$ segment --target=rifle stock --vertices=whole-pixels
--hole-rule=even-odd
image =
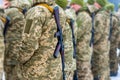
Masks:
[[[53,53],[54,58],[57,58],[58,57],[61,46],[62,45],[58,42],[55,49],[54,54]]]

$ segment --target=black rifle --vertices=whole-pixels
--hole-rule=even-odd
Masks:
[[[57,31],[54,36],[58,38],[57,39],[58,41],[53,55],[56,59],[58,56],[59,52],[60,52],[62,64],[63,80],[65,80],[65,74],[64,67],[65,69],[64,58],[64,47],[63,40],[62,29],[60,24],[59,13],[59,9],[57,5],[54,9],[54,16],[57,27]]]
[[[95,13],[93,13],[91,14],[92,20],[92,27],[91,34],[90,47],[93,47],[94,41],[94,31],[95,33],[94,25],[94,21]],[[93,60],[91,60],[91,64],[93,64]],[[93,55],[92,56],[93,58]]]
[[[94,19],[95,13],[92,13],[92,28],[91,32],[92,36],[91,34],[90,46],[92,46],[94,42],[94,30],[95,32],[94,25]]]
[[[76,42],[74,32],[74,20],[72,19],[70,19],[70,25],[72,33],[72,38],[74,51],[73,54],[73,58],[76,58]],[[73,80],[78,80],[77,75],[77,70],[74,71]]]
[[[113,27],[112,20],[112,11],[110,14],[110,27],[109,36],[108,40],[110,41],[111,40],[112,30],[112,25]]]
[[[3,32],[4,37],[4,41],[6,44],[6,38],[5,38],[7,31],[7,30],[9,26],[10,21],[10,17],[7,16],[6,19],[6,21]]]
[[[73,58],[76,58],[76,42],[74,32],[74,20],[72,19],[70,19],[70,25],[72,33],[72,38],[74,51],[73,54]]]

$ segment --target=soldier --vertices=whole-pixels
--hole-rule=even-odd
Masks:
[[[58,23],[55,22],[56,18],[53,14],[58,13],[56,16],[59,17],[60,15],[60,24],[64,35],[63,36],[63,42],[65,42],[67,35],[72,34],[66,31],[69,29],[69,28],[65,26],[66,22],[66,17],[64,12],[62,8],[59,7],[59,12],[54,12],[56,11],[52,9],[57,9],[55,2],[54,1],[56,0],[29,0],[31,4],[32,7],[27,11],[26,16],[26,21],[23,33],[22,44],[22,46],[19,52],[20,52],[19,62],[21,63],[22,75],[23,76],[21,80],[62,80],[62,72],[63,70],[63,80],[64,80],[65,76],[64,71],[64,67],[66,66],[62,65],[62,70],[61,69],[61,64],[60,55],[56,60],[53,56],[56,44],[57,44],[57,40],[54,36],[54,35],[56,32],[58,30],[57,27],[59,24],[59,20]],[[59,51],[59,46],[61,50],[62,53],[63,52],[63,46],[62,44],[58,44],[57,47],[56,51],[60,52]],[[61,56],[63,60],[62,59],[62,64],[64,64],[64,55],[63,53],[62,54],[63,56]],[[61,36],[58,40],[61,39],[61,38],[62,36],[61,32],[60,31]],[[60,42],[61,43],[62,41],[62,39]],[[55,34],[57,35],[59,35],[59,34]],[[55,55],[54,55],[55,57],[57,56]],[[55,25],[57,24],[57,26]]]
[[[76,37],[75,39],[76,35],[77,28],[76,19],[76,15],[75,11],[71,8],[70,9],[70,5],[68,6],[67,6],[67,2],[69,1],[66,0],[56,0],[56,3],[65,10],[66,15],[67,17],[67,21],[66,22],[70,25],[65,25],[69,27],[69,30],[68,28],[67,32],[70,31],[69,33],[72,32],[73,29],[73,33],[72,33],[68,35],[67,36],[64,44],[65,46],[65,68],[66,80],[73,80],[74,77],[72,76],[75,75],[74,73],[76,69],[76,59],[72,57],[76,56]],[[73,38],[73,43],[72,41]],[[67,7],[67,9],[65,8]],[[73,26],[72,24],[73,22]]]
[[[91,28],[92,23],[91,22],[91,18],[88,12],[87,11],[87,7],[85,10],[84,7],[86,6],[83,0],[72,0],[71,3],[71,9],[72,7],[75,11],[77,15],[77,19],[76,20],[78,25],[77,32],[77,42],[76,40],[77,48],[76,58],[77,62],[77,68],[78,80],[93,80],[93,77],[91,71],[91,62],[90,64],[92,53],[92,46],[91,48],[89,44],[90,44],[91,35],[91,31],[92,27]]]
[[[20,66],[18,61],[19,55],[19,51],[21,46],[22,34],[25,22],[24,15],[25,9],[24,9],[27,4],[26,5],[25,1],[21,0],[4,0],[4,3],[5,7],[3,8],[7,8],[5,10],[6,15],[9,17],[10,21],[9,20],[9,25],[7,25],[5,31],[4,30],[5,40],[5,64],[4,62],[6,76],[6,80],[18,80],[18,77],[20,76],[22,76],[17,73],[21,71],[20,70],[19,66]]]
[[[118,12],[116,14],[119,19],[119,23],[120,21],[120,2],[119,5]],[[119,52],[118,61],[120,66],[120,41],[118,45]],[[119,38],[118,42],[120,40]],[[120,22],[119,25],[120,27]],[[116,36],[119,37],[120,37],[120,36]]]
[[[0,8],[0,80],[3,80],[4,72],[4,52],[5,48],[4,41],[3,30],[4,32],[4,26],[6,22],[6,15],[5,17],[3,8]]]
[[[110,61],[110,75],[112,76],[116,76],[118,72],[118,58],[116,57],[118,57],[116,52],[118,45],[118,38],[120,38],[116,36],[118,35],[120,30],[119,27],[119,18],[114,14],[116,13],[113,13],[114,8],[114,4],[110,3],[109,3],[104,7],[111,12],[110,17],[110,49],[109,53]]]
[[[110,45],[110,41],[108,41],[109,35],[109,29],[110,19],[109,12],[106,12],[108,11],[104,9],[104,7],[107,3],[107,0],[88,0],[88,3],[93,5],[91,6],[89,6],[90,13],[91,12],[95,14],[94,20],[95,18],[94,22],[95,26],[94,27],[94,37],[93,50],[92,65],[92,69],[94,77],[94,80],[110,80],[109,73],[110,75],[109,70],[109,53]]]

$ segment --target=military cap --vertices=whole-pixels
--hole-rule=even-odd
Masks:
[[[88,0],[87,2],[90,4],[94,4],[94,2],[96,2],[102,7],[103,7],[109,2],[106,0]]]
[[[77,4],[83,6],[84,6],[84,0],[71,0],[71,4]]]
[[[66,0],[55,0],[55,1],[58,5],[64,9],[65,9],[68,3],[68,1]]]
[[[94,4],[94,0],[88,0],[87,3],[90,4]]]
[[[104,8],[106,9],[104,10],[113,11],[114,11],[114,4],[112,3],[107,3]]]
[[[96,2],[100,4],[101,7],[103,7],[109,2],[106,0],[96,0]]]

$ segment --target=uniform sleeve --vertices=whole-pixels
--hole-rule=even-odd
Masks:
[[[15,65],[18,61],[19,55],[19,51],[21,47],[22,36],[23,28],[25,23],[24,16],[17,8],[8,8],[8,10],[7,8],[5,12],[6,14],[10,19],[10,22],[8,26],[7,27],[6,33],[5,36],[5,42],[6,40],[5,47],[5,54],[6,52],[5,57],[5,64],[9,65],[13,64],[11,65]]]
[[[68,76],[73,75],[73,73],[76,68],[76,62],[74,58],[73,57],[74,49],[72,37],[72,32],[71,28],[70,23],[67,22],[66,25],[67,30],[66,28],[65,33],[66,36],[64,46],[65,44],[65,67],[66,75]],[[68,9],[65,11],[67,16],[67,19],[73,19],[74,21],[73,25],[74,23],[73,27],[74,33],[73,33],[75,37],[75,41],[76,41],[77,33],[77,26],[76,19],[76,15],[73,9],[69,8],[71,9]],[[72,74],[69,74],[70,73]]]
[[[116,37],[115,35],[116,39],[117,45],[120,50],[120,21],[118,19],[116,26],[117,24],[116,28],[117,26],[116,31]]]
[[[94,34],[95,34],[94,39],[95,39],[94,41],[95,45],[97,42],[100,42],[98,41],[102,39],[102,37],[107,37],[104,35],[109,35],[109,20],[110,22],[108,14],[103,11],[104,12],[100,12],[95,15],[94,22],[95,23],[94,28],[95,29]],[[103,15],[104,14],[106,15]],[[107,26],[107,27],[106,28],[106,26]]]
[[[4,40],[3,33],[2,35],[4,25],[3,24],[1,20],[0,21],[0,79],[2,80],[3,73],[4,69],[3,65],[4,63],[4,52],[5,48],[4,44]]]
[[[82,41],[83,37],[82,35],[84,35],[89,34],[91,29],[92,23],[91,22],[91,18],[87,12],[80,12],[77,17],[77,21],[76,19],[78,27],[77,30],[77,41],[80,41],[80,38]],[[92,36],[87,36],[90,37]]]
[[[112,42],[116,44],[118,47],[118,45],[120,41],[119,37],[120,39],[120,29],[119,20],[115,17],[113,15],[113,24],[112,28],[113,26],[112,31],[112,35],[111,35],[113,39],[113,41]]]
[[[39,39],[41,36],[42,32],[42,28],[46,22],[47,15],[48,14],[44,13],[44,9],[38,6],[36,7],[34,7],[29,10],[26,15],[26,23],[24,28],[23,35],[22,46],[20,50],[20,58],[19,58],[21,63],[24,63],[28,61],[34,54],[35,50],[37,50],[39,47],[39,42],[38,44]],[[42,12],[43,10],[43,14]]]

